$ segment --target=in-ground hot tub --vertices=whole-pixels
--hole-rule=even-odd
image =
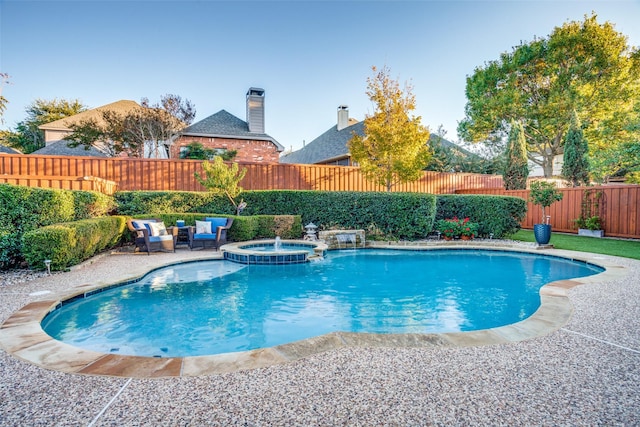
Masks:
[[[300,240],[282,240],[278,238],[274,239],[260,240],[226,244],[221,247],[225,260],[246,264],[259,264],[266,265],[305,263],[310,260],[324,257],[327,250],[327,244],[320,242],[315,242]]]

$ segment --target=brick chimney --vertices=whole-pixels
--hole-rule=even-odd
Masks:
[[[337,114],[337,130],[339,131],[349,126],[349,117],[348,106],[346,105],[341,105],[338,107]]]
[[[249,128],[249,132],[262,134],[265,133],[265,126],[264,103],[265,92],[264,89],[251,87],[246,94],[246,119]]]

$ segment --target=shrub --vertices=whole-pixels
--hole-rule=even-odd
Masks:
[[[23,259],[21,251],[23,234],[36,228],[56,223],[73,221],[107,214],[114,206],[114,198],[99,193],[88,191],[71,191],[67,190],[34,188],[7,184],[0,184],[0,269],[5,269],[18,265]]]
[[[272,191],[245,191],[243,196],[248,205],[244,212],[247,215],[300,215],[303,225],[313,221],[321,229],[339,228],[358,229],[375,229],[385,236],[401,239],[414,239],[426,236],[432,229],[435,212],[435,195],[412,193],[348,192],[308,191],[274,190]],[[168,192],[122,192],[115,195],[118,205],[118,213],[130,215],[144,214],[154,216],[166,212],[214,212],[227,215],[233,214],[233,208],[224,197],[215,197],[208,193]]]
[[[437,208],[436,219],[438,220],[456,217],[461,218],[469,218],[471,222],[478,223],[478,236],[487,236],[491,234],[497,239],[514,233],[520,229],[520,224],[526,215],[527,205],[526,201],[520,198],[507,196],[475,195],[438,195],[437,200]]]
[[[99,217],[107,215],[115,209],[116,205],[113,197],[94,191],[71,191],[74,203],[74,219],[77,220]]]
[[[473,237],[477,235],[479,226],[476,222],[471,222],[468,218],[460,219],[456,217],[449,219],[441,219],[437,221],[434,229],[440,232],[442,236],[449,238],[459,237],[462,236]]]
[[[171,213],[183,213],[216,212],[221,214],[230,215],[235,213],[233,207],[225,196],[215,195],[209,192],[162,191],[128,191],[124,192],[116,192],[115,197],[117,214],[133,216],[136,215],[150,215],[154,216],[158,214]]]
[[[322,229],[342,228],[349,229],[377,229],[382,236],[400,239],[414,239],[424,237],[431,231],[435,213],[435,196],[429,194],[411,193],[349,192],[300,191],[257,191],[245,193],[245,199],[248,203],[247,214],[261,214],[268,213],[281,214],[288,213],[301,215],[303,225],[312,222]]]
[[[123,216],[111,216],[50,225],[26,232],[22,238],[23,252],[25,259],[32,269],[44,269],[44,259],[51,260],[51,270],[61,270],[84,261],[102,250],[115,246],[120,242],[125,231],[127,218]]]

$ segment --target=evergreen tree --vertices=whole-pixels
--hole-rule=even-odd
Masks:
[[[587,156],[588,152],[588,144],[583,135],[581,124],[575,109],[571,118],[570,126],[565,138],[563,160],[562,174],[569,184],[576,188],[582,184],[587,185],[590,183],[589,174],[589,164]]]
[[[524,133],[524,129],[521,123],[513,121],[511,124],[511,128],[508,141],[506,157],[507,163],[503,174],[503,178],[506,190],[515,190],[526,189],[527,179],[529,172],[527,160],[526,142]]]

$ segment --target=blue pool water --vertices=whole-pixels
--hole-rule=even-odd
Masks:
[[[586,276],[603,271],[599,267],[554,257],[497,251],[439,250],[433,251],[350,250],[330,252],[324,260],[302,264],[269,266],[242,265],[226,261],[197,262],[167,267],[150,274],[137,283],[110,289],[67,304],[49,314],[42,322],[43,329],[54,338],[75,346],[107,353],[161,357],[218,354],[273,346],[336,331],[383,333],[427,333],[477,330],[507,325],[527,318],[540,306],[539,290],[542,285],[557,280]]]

